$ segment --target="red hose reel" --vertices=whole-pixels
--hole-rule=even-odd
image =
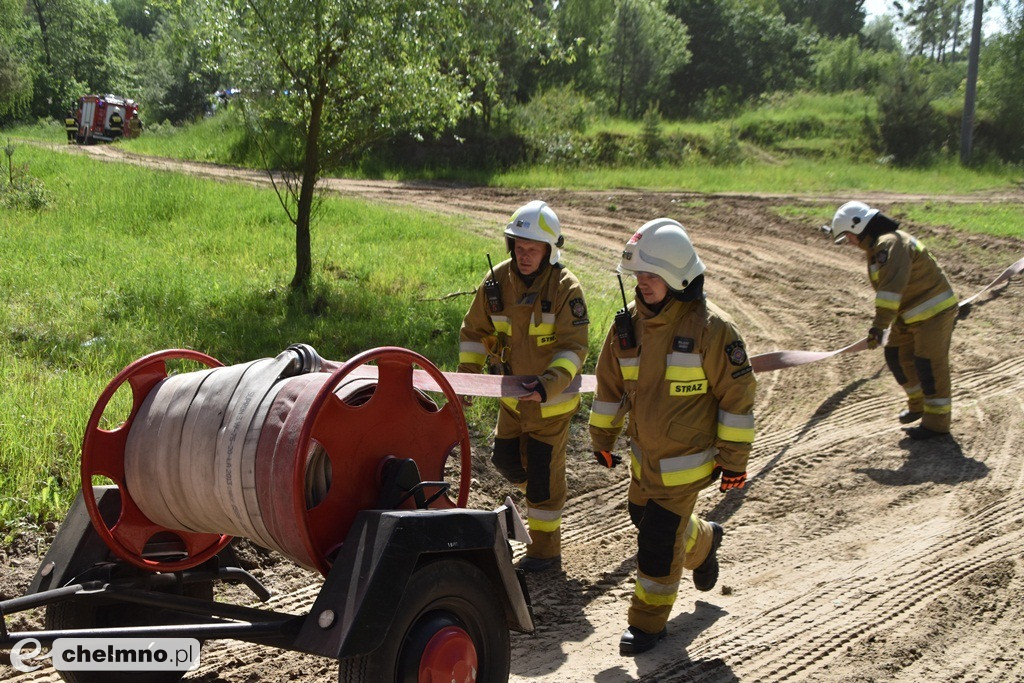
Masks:
[[[414,460],[424,481],[445,481],[445,464],[459,446],[459,487],[457,501],[440,495],[430,507],[465,507],[468,498],[471,454],[468,430],[458,397],[442,373],[423,356],[402,348],[385,347],[362,352],[343,364],[323,360],[322,367],[333,372],[311,372],[280,378],[264,399],[244,447],[232,449],[234,481],[208,481],[210,477],[179,478],[178,464],[146,461],[153,454],[184,458],[181,469],[207,468],[212,458],[223,457],[224,425],[238,400],[222,405],[196,399],[200,385],[219,381],[239,366],[226,367],[210,356],[192,350],[167,350],[145,356],[123,369],[101,393],[85,431],[81,468],[84,500],[97,533],[117,556],[137,567],[152,571],[176,571],[194,567],[213,557],[230,542],[235,530],[258,529],[253,541],[278,550],[297,562],[326,574],[358,511],[375,508],[380,490],[380,467],[390,456]],[[218,424],[217,410],[224,412],[220,435],[202,434],[211,445],[220,437],[216,456],[211,448],[189,448],[198,441],[180,438],[180,423],[153,406],[177,405],[176,413],[182,413],[181,400],[196,401],[190,407],[202,416],[204,425]],[[112,524],[101,517],[92,489],[93,476],[107,476],[120,490],[121,512]],[[128,419],[111,431],[98,426],[110,401],[126,382],[131,389],[132,405]],[[413,385],[415,367],[423,369],[440,389],[446,401],[441,407]],[[243,502],[220,512],[213,500],[237,489],[242,476],[250,483]],[[168,373],[167,360],[194,360],[210,368],[188,377]],[[376,381],[356,369],[375,362]],[[174,552],[161,556],[155,549],[169,538]],[[181,523],[169,521],[167,509],[180,511]],[[139,443],[157,446],[140,450]],[[166,508],[153,501],[168,501]]]

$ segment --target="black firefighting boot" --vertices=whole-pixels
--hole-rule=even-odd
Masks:
[[[561,555],[546,558],[526,557],[522,558],[516,567],[527,572],[534,573],[544,572],[549,570],[561,568]]]
[[[914,440],[927,440],[947,436],[949,432],[941,432],[930,429],[921,425],[904,430],[906,431],[907,436]]]
[[[654,634],[650,634],[634,626],[629,626],[620,639],[620,655],[624,656],[635,655],[650,650],[662,639],[667,636],[667,628],[663,628],[660,632]]]
[[[903,410],[899,414],[898,418],[900,423],[905,424],[909,424],[917,421],[921,419],[923,415],[922,411]]]
[[[719,566],[717,558],[717,551],[722,541],[724,530],[720,525],[714,522],[710,522],[713,533],[713,537],[711,547],[707,556],[700,566],[693,570],[693,582],[696,589],[700,591],[709,591],[715,587],[719,574]]]

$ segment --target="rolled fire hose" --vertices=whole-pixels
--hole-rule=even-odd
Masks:
[[[206,355],[186,350],[163,351],[141,359],[124,369],[102,393],[87,427],[82,456],[83,496],[93,524],[103,541],[122,559],[150,571],[173,571],[197,566],[219,552],[234,536],[242,536],[326,574],[358,512],[378,507],[383,472],[389,459],[413,460],[424,482],[446,482],[446,466],[456,449],[461,470],[457,501],[440,494],[429,501],[432,507],[464,506],[468,497],[471,452],[468,431],[456,394],[438,369],[417,353],[392,347],[367,351],[342,364],[322,360],[310,346],[295,345],[276,357],[225,367]],[[128,419],[111,431],[98,426],[111,396],[126,383],[132,389],[133,407]],[[116,521],[102,518],[91,485],[99,475],[112,481],[120,492],[121,510]],[[444,405],[438,404],[412,383],[414,367],[446,398]],[[168,374],[167,359],[199,361],[211,367],[199,371]],[[369,361],[376,363],[372,377],[361,371]]]

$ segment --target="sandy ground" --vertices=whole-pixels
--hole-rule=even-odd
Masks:
[[[625,509],[627,470],[606,471],[591,464],[584,414],[576,417],[570,447],[569,498],[563,521],[563,572],[529,579],[538,629],[532,634],[512,634],[512,681],[742,681],[746,682],[875,681],[1024,681],[1024,462],[1018,453],[1024,437],[1024,340],[1019,327],[1024,291],[1019,277],[983,296],[959,321],[953,337],[954,422],[952,439],[911,443],[895,419],[903,400],[878,350],[759,375],[756,439],[746,489],[723,494],[712,488],[699,497],[698,512],[726,528],[718,589],[702,595],[684,582],[664,640],[655,650],[632,659],[617,654],[635,571],[635,534]],[[491,235],[513,209],[530,198],[543,197],[558,211],[566,236],[565,260],[575,271],[609,272],[629,235],[646,220],[665,215],[686,224],[708,270],[708,296],[735,317],[753,354],[782,349],[832,350],[860,338],[869,324],[873,297],[860,251],[834,246],[811,226],[780,218],[772,209],[781,204],[833,207],[851,197],[765,197],[633,192],[531,192],[395,182],[327,181],[328,189],[381,203],[410,205],[472,217],[474,228]],[[337,680],[337,666],[330,661],[227,640],[206,645],[201,669],[186,678],[197,683],[233,683]],[[1024,255],[1024,239],[973,236],[939,225],[903,224],[930,247],[964,299]],[[272,608],[299,613],[310,607],[320,578],[259,550],[244,549],[250,567],[275,593]],[[488,463],[485,434],[475,438],[473,507],[494,507],[507,493]],[[6,572],[0,591],[8,596],[22,591],[37,563],[33,549],[22,547],[1,558]],[[928,200],[1021,202],[1024,192],[932,198],[882,194],[860,197],[884,209],[891,203]],[[263,183],[259,174],[160,160],[162,168]],[[123,162],[155,163],[119,153],[113,146],[88,149]],[[56,680],[52,669],[15,678],[19,682]]]

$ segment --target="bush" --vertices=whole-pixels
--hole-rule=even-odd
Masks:
[[[897,165],[910,165],[926,162],[938,152],[943,142],[943,126],[941,118],[931,104],[931,98],[926,82],[909,61],[893,72],[883,85],[878,102],[878,131],[883,150]]]
[[[643,115],[640,143],[645,159],[651,161],[656,160],[663,145],[663,141],[661,135],[661,127],[662,121],[657,104],[652,104]]]
[[[526,155],[529,160],[537,163],[567,166],[577,165],[590,156],[589,144],[582,134],[595,117],[597,108],[594,102],[575,90],[571,85],[549,88],[513,111],[511,124],[514,135],[526,140],[529,150]]]

